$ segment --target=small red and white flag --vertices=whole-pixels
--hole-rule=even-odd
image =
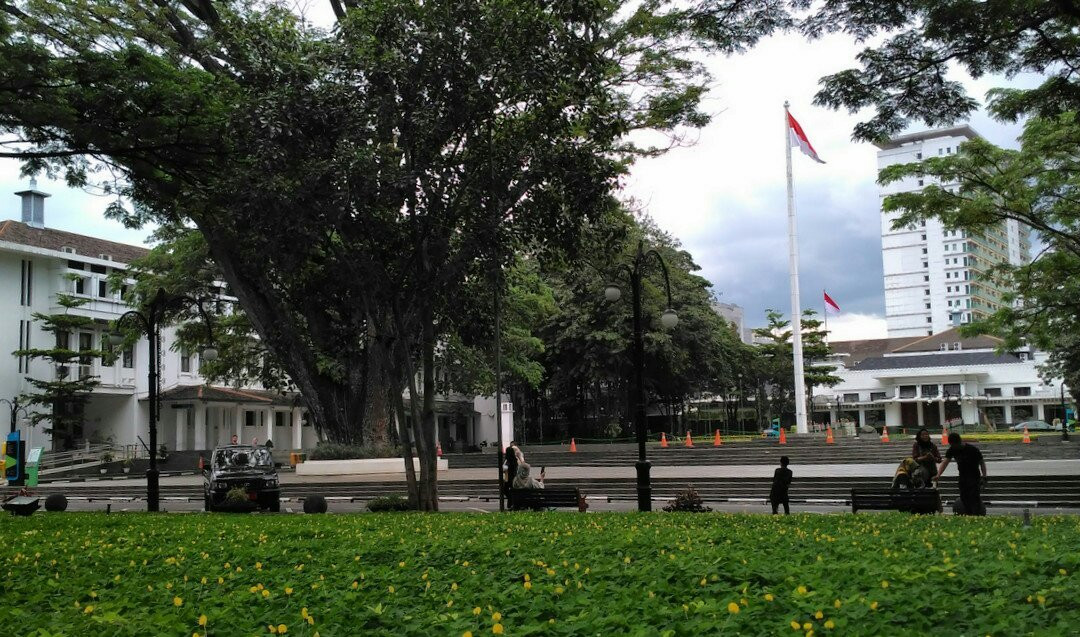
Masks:
[[[841,311],[839,307],[835,301],[828,295],[828,293],[823,291],[823,296],[825,305],[827,310],[832,310],[836,313],[840,313]]]
[[[787,116],[790,145],[798,148],[805,154],[815,161],[824,164],[825,162],[821,160],[816,151],[811,144],[802,128],[792,115],[788,111]]]

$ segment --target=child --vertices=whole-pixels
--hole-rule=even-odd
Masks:
[[[781,467],[775,470],[770,495],[770,500],[772,507],[772,513],[777,515],[779,504],[783,505],[785,515],[790,515],[789,505],[788,490],[792,480],[792,471],[787,468],[789,464],[789,458],[783,455],[780,459]]]

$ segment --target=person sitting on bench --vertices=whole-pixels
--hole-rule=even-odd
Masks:
[[[544,489],[544,472],[542,471],[539,479],[531,477],[531,469],[530,465],[524,462],[520,462],[517,467],[517,473],[513,481],[512,487],[515,489]]]

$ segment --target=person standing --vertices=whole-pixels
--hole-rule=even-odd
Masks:
[[[924,471],[924,486],[929,487],[929,482],[937,473],[937,465],[942,462],[942,457],[937,447],[933,442],[930,433],[927,428],[921,428],[916,435],[915,440],[913,445],[911,457],[915,460]],[[915,488],[921,488],[917,484]]]
[[[936,483],[954,458],[957,462],[959,477],[959,489],[960,501],[963,507],[963,514],[972,515],[985,515],[985,509],[981,497],[981,490],[987,482],[987,468],[981,451],[975,446],[962,442],[961,436],[957,433],[950,433],[948,437],[949,447],[945,458],[936,474],[935,481]]]
[[[792,481],[793,475],[792,471],[788,468],[789,462],[789,457],[785,455],[780,458],[781,466],[775,470],[772,484],[770,492],[770,500],[773,514],[777,514],[779,505],[783,505],[785,515],[790,515],[788,490]]]
[[[512,483],[516,478],[519,464],[523,462],[523,456],[515,441],[511,441],[509,445],[505,450],[504,462],[506,469],[506,473],[503,486],[505,495],[509,502]]]

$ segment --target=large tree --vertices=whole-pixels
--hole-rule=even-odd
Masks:
[[[102,166],[119,177],[116,191],[134,205],[112,211],[131,226],[148,222],[194,224],[257,333],[301,391],[314,421],[332,438],[345,435],[365,413],[362,379],[366,356],[375,349],[390,385],[408,386],[410,413],[394,391],[400,425],[410,422],[422,472],[417,482],[404,444],[409,490],[423,509],[437,509],[434,427],[435,351],[459,294],[491,262],[506,263],[522,245],[541,252],[573,244],[580,225],[606,207],[620,177],[634,157],[661,151],[628,141],[633,131],[650,130],[674,135],[709,121],[697,106],[708,80],[698,53],[737,51],[790,21],[778,1],[697,0],[689,3],[604,1],[529,3],[484,0],[468,3],[441,0],[331,1],[339,22],[330,31],[313,28],[278,1],[189,0],[136,3],[125,0],[9,0],[0,15],[0,127],[15,140],[8,155],[25,160],[25,171],[62,171],[74,186],[90,182]]]
[[[1046,79],[1034,90],[1002,89],[991,92],[997,97],[991,112],[1010,121],[1027,114],[1050,116],[1080,109],[1080,39],[1076,38],[1080,22],[1080,4],[1072,0],[1032,0],[976,3],[970,0],[825,0],[819,4],[806,0],[794,0],[794,6],[812,9],[799,26],[812,39],[834,31],[849,34],[861,42],[873,42],[858,55],[860,66],[825,77],[815,100],[818,104],[855,111],[873,108],[874,116],[855,127],[854,138],[874,141],[899,134],[913,119],[935,127],[968,117],[979,105],[966,92],[963,84],[950,74],[958,68],[976,78],[992,73],[1010,77],[1025,73],[1041,74]]]

